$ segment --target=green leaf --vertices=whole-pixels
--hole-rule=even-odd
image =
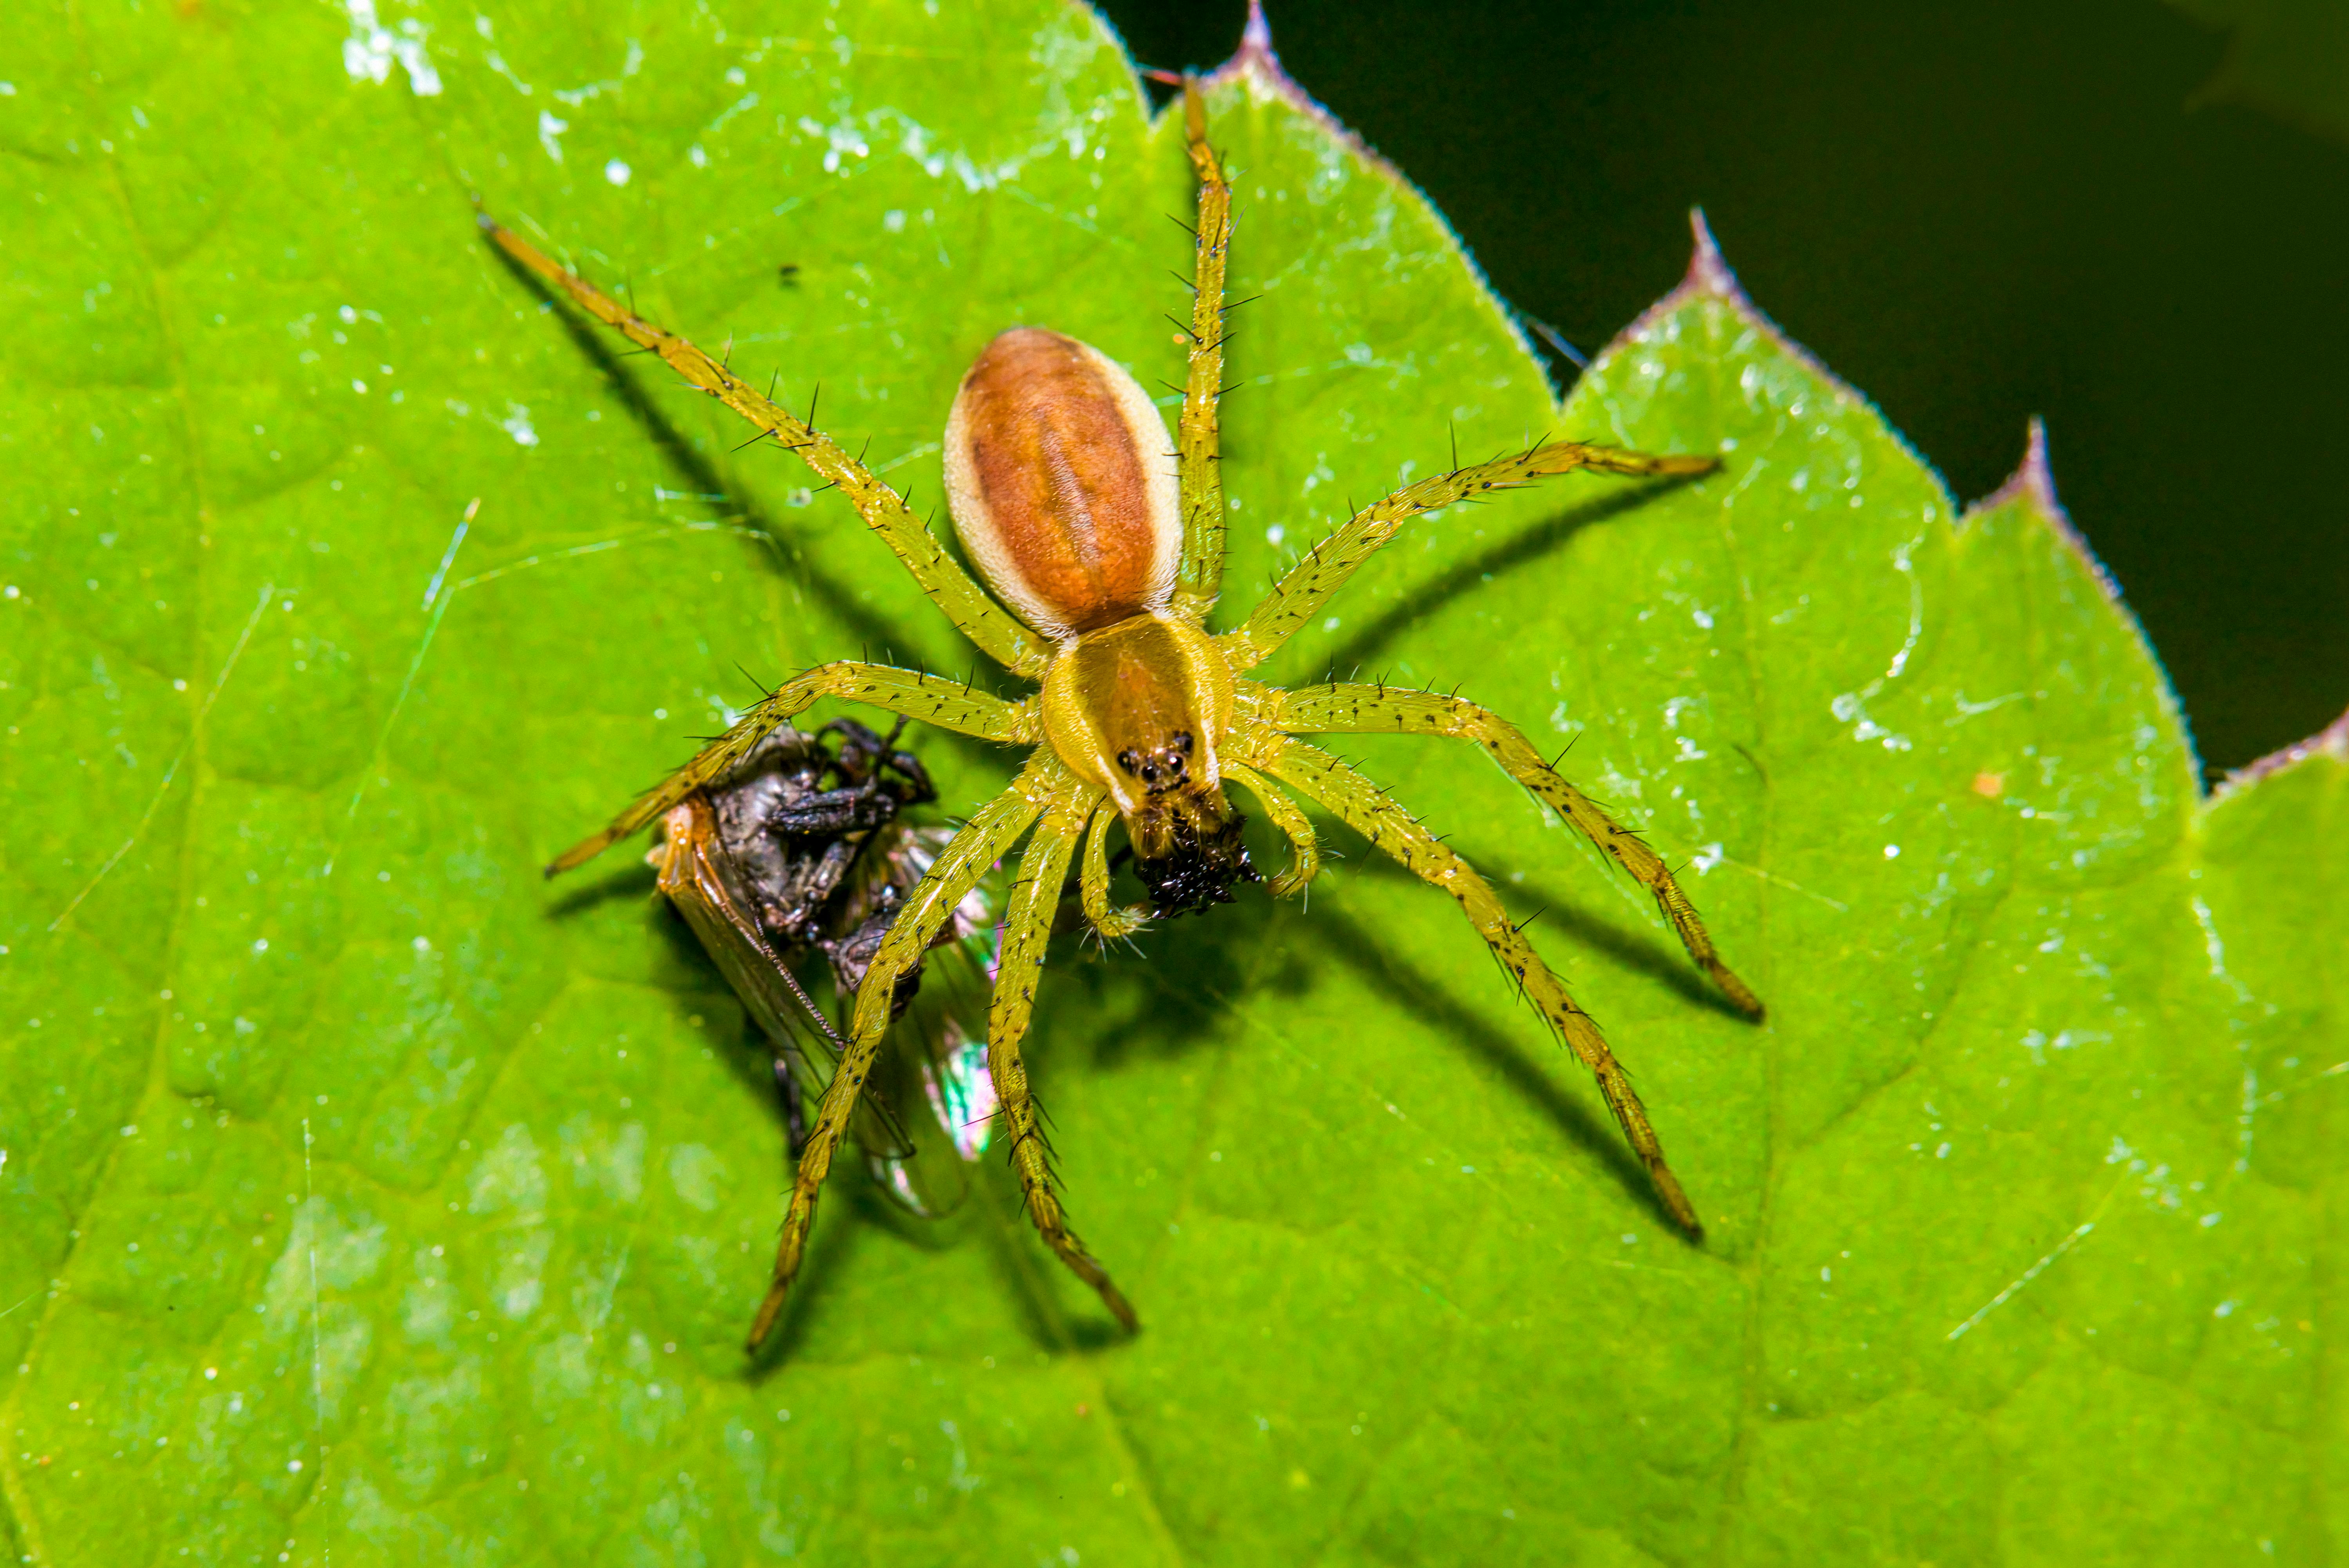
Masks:
[[[867,5],[852,20],[755,9],[345,8],[99,7],[20,22],[0,119],[11,321],[0,434],[16,489],[0,530],[0,699],[9,790],[0,919],[0,1311],[8,1545],[30,1562],[587,1562],[2221,1563],[2320,1560],[2343,1541],[2333,1139],[2349,1048],[2337,989],[2347,735],[2336,732],[2206,804],[2161,674],[2054,505],[2044,460],[1964,514],[1878,417],[1747,306],[1713,251],[1556,406],[1536,364],[1425,203],[1251,55],[1209,97],[1238,177],[1227,472],[1232,615],[1354,499],[1546,429],[1726,458],[1720,476],[1668,493],[1577,481],[1430,519],[1381,557],[1268,675],[1361,670],[1466,690],[1570,753],[1565,767],[1668,851],[1772,1021],[1746,1026],[1703,991],[1642,898],[1467,749],[1381,738],[1346,747],[1495,875],[1628,1061],[1711,1232],[1701,1249],[1671,1234],[1584,1080],[1514,999],[1447,902],[1350,845],[1304,909],[1259,898],[1148,933],[1140,956],[1056,951],[1031,1054],[1079,1223],[1144,1315],[1130,1342],[1033,1241],[999,1168],[955,1220],[923,1228],[842,1176],[771,1363],[741,1359],[788,1175],[763,1056],[719,979],[624,855],[551,887],[535,867],[688,752],[762,678],[861,647],[960,670],[971,661],[846,508],[652,366],[573,326],[477,240],[470,195],[750,367],[933,497],[938,431],[959,371],[1002,326],[1046,321],[1170,380],[1188,182],[1178,138],[1091,14],[1050,5]],[[957,806],[1001,785],[1014,759],[941,736],[920,743]]]

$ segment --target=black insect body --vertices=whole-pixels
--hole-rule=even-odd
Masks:
[[[853,999],[910,888],[926,870],[948,831],[914,826],[900,816],[905,807],[934,802],[937,794],[919,759],[864,725],[841,718],[809,734],[786,726],[769,735],[724,777],[669,811],[650,861],[660,869],[659,886],[693,929],[770,1043],[794,1158],[805,1142],[804,1105],[827,1088],[841,1051],[841,1034],[807,984],[819,959],[843,1004]],[[895,1095],[881,1082],[872,1115],[858,1114],[854,1130],[876,1182],[915,1213],[936,1214],[959,1199],[959,1174],[912,1168],[916,1144],[895,1108],[907,1093],[926,1096],[959,1152],[971,1158],[986,1144],[992,1096],[986,1083],[984,1047],[962,1023],[951,994],[903,1033],[919,1045]],[[948,949],[956,982],[991,969],[994,930],[985,898],[974,898],[939,933],[933,949]],[[891,1012],[901,1018],[913,1005],[926,964],[897,976]]]
[[[787,728],[768,738],[712,795],[719,837],[744,905],[754,911],[764,934],[780,948],[813,945],[837,964],[844,944],[863,945],[865,928],[878,924],[869,945],[876,946],[901,891],[890,881],[869,890],[851,881],[849,872],[877,831],[894,823],[903,807],[936,801],[936,792],[917,757],[895,748],[895,732],[885,738],[853,720],[839,719],[809,736]],[[877,895],[886,908],[864,909]],[[852,992],[862,969],[842,987]]]

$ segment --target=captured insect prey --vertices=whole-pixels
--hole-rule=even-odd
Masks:
[[[1719,466],[1710,455],[1653,455],[1568,441],[1548,442],[1409,483],[1356,513],[1305,554],[1237,626],[1209,630],[1223,576],[1225,503],[1217,444],[1231,193],[1195,80],[1185,78],[1184,116],[1197,196],[1186,383],[1174,436],[1133,374],[1086,344],[1041,327],[1014,326],[988,343],[964,378],[945,421],[944,463],[949,514],[976,581],[892,489],[848,452],[689,342],[642,318],[484,215],[484,232],[515,261],[733,410],[837,489],[966,639],[1036,691],[1008,701],[958,679],[852,659],[822,664],[783,682],[676,774],[547,867],[550,876],[581,866],[628,834],[664,822],[664,888],[696,886],[682,901],[748,998],[763,993],[771,1033],[798,1029],[806,1090],[820,1089],[750,1347],[767,1339],[802,1263],[820,1193],[844,1137],[886,1167],[904,1123],[882,1057],[905,984],[942,941],[968,948],[975,892],[1025,837],[1002,919],[983,1051],[999,1133],[1040,1237],[1131,1332],[1136,1314],[1063,1210],[1020,1051],[1071,867],[1083,919],[1102,939],[1129,935],[1148,919],[1213,908],[1254,879],[1234,789],[1287,840],[1290,863],[1265,884],[1271,897],[1299,895],[1321,867],[1309,801],[1456,903],[1516,990],[1592,1076],[1666,1212],[1692,1239],[1702,1230],[1632,1085],[1596,1024],[1537,954],[1488,882],[1381,786],[1309,735],[1400,732],[1470,742],[1648,890],[1689,955],[1734,1007],[1759,1021],[1763,1003],[1726,965],[1661,856],[1552,767],[1516,727],[1478,704],[1444,692],[1339,681],[1288,690],[1249,678],[1416,516],[1578,469],[1631,478],[1696,480]],[[942,842],[900,838],[878,880],[825,882],[835,849],[854,864],[856,834],[882,835],[925,785],[917,765],[868,732],[843,731],[836,753],[773,736],[823,699],[846,700],[1025,752],[1018,778]],[[837,965],[852,948],[863,968],[843,1041],[823,1033],[814,1007],[780,978],[811,950]],[[1123,829],[1148,907],[1112,905],[1109,835]],[[815,823],[797,836],[729,828],[728,809],[748,821]]]
[[[658,886],[691,928],[770,1043],[794,1158],[803,1151],[805,1105],[823,1096],[836,1069],[844,1040],[802,974],[820,969],[835,996],[853,999],[907,895],[931,866],[951,830],[912,826],[899,811],[937,798],[919,759],[854,720],[838,719],[808,735],[787,725],[770,732],[728,774],[673,806],[659,822],[660,840],[646,858],[659,870]],[[860,1097],[850,1128],[876,1185],[909,1211],[926,1219],[950,1211],[965,1195],[960,1167],[988,1147],[996,1101],[982,1034],[976,1031],[994,974],[996,925],[992,888],[975,886],[932,939],[932,951],[895,978],[891,1044]],[[907,1111],[923,1101],[947,1147],[922,1159],[921,1122]]]

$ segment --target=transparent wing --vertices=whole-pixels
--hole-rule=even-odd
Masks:
[[[998,971],[1006,871],[998,866],[962,903],[925,966],[923,986],[900,1029],[900,1035],[914,1043],[922,1089],[935,1118],[962,1161],[976,1161],[987,1149],[993,1135],[997,1101],[987,1054],[985,1021]],[[944,828],[909,828],[885,853],[898,876],[917,880],[952,834]]]
[[[663,820],[662,840],[648,857],[659,870],[658,887],[683,916],[792,1075],[805,1104],[823,1096],[843,1046],[832,1022],[734,898],[719,863],[723,854],[707,797],[698,794],[678,804]],[[850,1133],[871,1159],[912,1158],[916,1147],[885,1096],[863,1096]]]

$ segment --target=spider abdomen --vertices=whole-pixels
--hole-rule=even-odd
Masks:
[[[1179,491],[1171,440],[1154,404],[1130,374],[1095,349],[1063,334],[1023,327],[999,334],[963,378],[944,437],[949,509],[967,550],[988,586],[1031,626],[1061,639],[1165,607],[1174,587],[1182,544]]]

